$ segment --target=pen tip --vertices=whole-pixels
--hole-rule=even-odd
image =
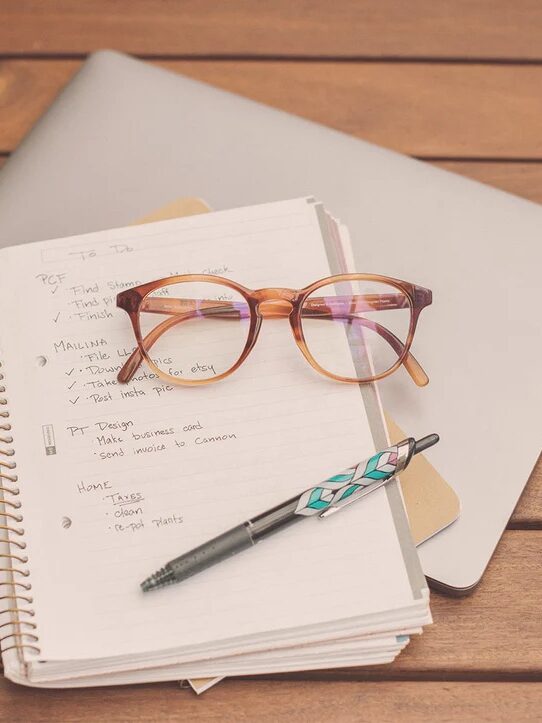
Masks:
[[[167,565],[151,575],[143,581],[140,585],[143,592],[146,592],[158,589],[175,582],[175,577],[171,569]]]

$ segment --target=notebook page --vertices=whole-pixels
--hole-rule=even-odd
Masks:
[[[254,289],[263,286],[300,287],[330,273],[315,206],[303,199],[5,249],[1,254],[8,282],[2,288],[0,305],[9,333],[5,366],[8,379],[33,590],[42,659],[58,660],[125,655],[188,646],[297,626],[313,625],[410,604],[412,594],[385,494],[375,493],[362,504],[322,522],[311,519],[182,584],[147,596],[139,591],[140,581],[171,558],[372,453],[373,445],[358,386],[332,382],[315,373],[301,356],[285,320],[264,322],[258,343],[244,365],[226,381],[202,387],[167,387],[142,366],[128,387],[115,384],[116,373],[134,345],[127,315],[114,307],[116,293],[127,286],[178,273],[219,273]]]

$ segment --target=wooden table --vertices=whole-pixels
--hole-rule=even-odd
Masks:
[[[537,0],[332,0],[233,0],[217,2],[206,0],[0,0],[0,162],[4,161],[91,49],[112,47],[309,118],[537,201],[542,202],[542,4]],[[200,699],[174,683],[94,690],[60,691],[32,690],[0,681],[0,719],[5,721],[80,720],[350,721],[537,720],[542,719],[542,468],[539,463],[479,588],[467,599],[450,599],[433,593],[434,626],[409,646],[393,665],[226,681]]]

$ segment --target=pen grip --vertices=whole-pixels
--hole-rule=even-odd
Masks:
[[[254,542],[247,525],[243,523],[214,538],[169,562],[168,567],[175,576],[175,580],[179,582],[204,570],[244,550],[253,546]]]

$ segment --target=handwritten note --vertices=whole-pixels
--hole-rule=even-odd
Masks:
[[[127,314],[115,307],[116,293],[140,283],[181,273],[214,273],[232,278],[249,287],[278,286],[298,288],[329,274],[325,235],[315,205],[302,199],[17,247],[0,251],[6,282],[0,291],[0,307],[7,322],[1,330],[16,432],[18,466],[42,657],[53,660],[142,654],[149,650],[183,646],[187,654],[211,640],[224,639],[224,654],[242,649],[242,639],[264,630],[286,630],[378,610],[384,596],[399,607],[411,594],[386,496],[375,493],[357,513],[344,512],[339,522],[307,523],[213,569],[182,586],[143,597],[138,582],[169,559],[373,452],[373,444],[359,388],[326,380],[311,369],[296,347],[287,320],[265,321],[258,343],[244,365],[227,380],[206,386],[181,387],[163,382],[144,364],[127,386],[118,383],[115,377],[136,344]],[[211,372],[215,360],[203,355],[189,372],[194,375]],[[378,546],[378,561],[366,551]],[[352,575],[359,576],[359,585],[352,586]]]

